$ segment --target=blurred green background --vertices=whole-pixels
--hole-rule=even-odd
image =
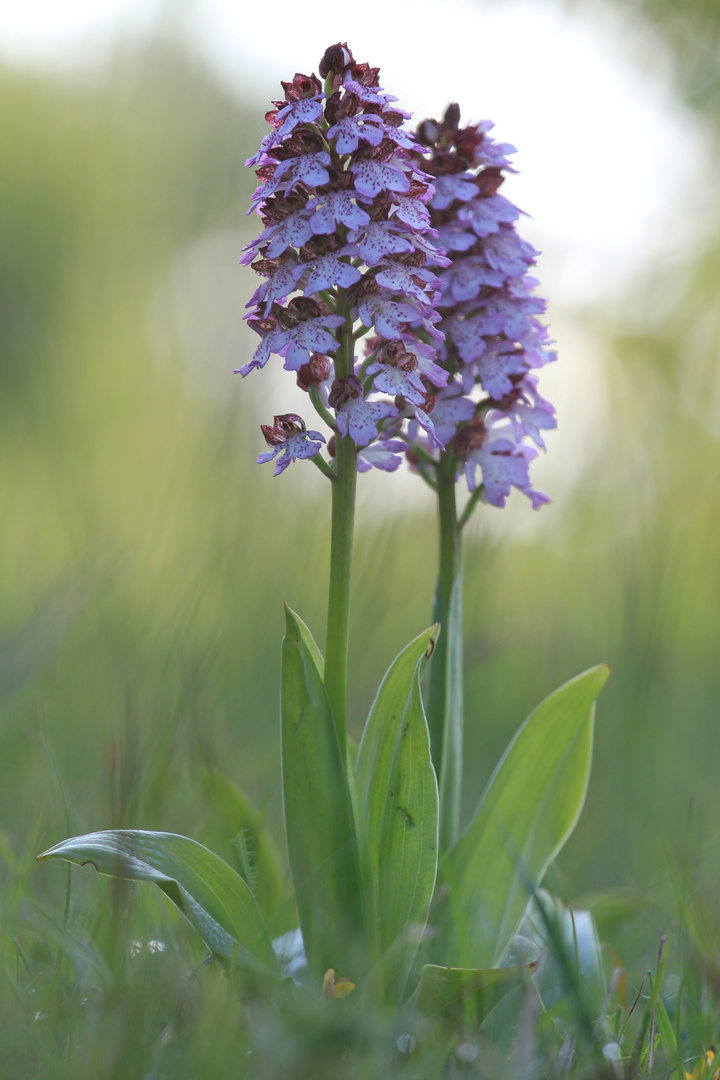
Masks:
[[[182,44],[153,34],[117,48],[107,66],[76,77],[6,62],[0,67],[0,562],[0,885],[6,929],[32,916],[34,902],[62,909],[66,877],[61,866],[35,867],[31,857],[68,833],[123,825],[211,836],[200,769],[216,764],[265,808],[280,839],[278,685],[283,600],[290,602],[323,640],[328,558],[328,491],[319,473],[297,466],[278,481],[253,463],[261,447],[257,428],[277,411],[277,379],[232,380],[249,340],[240,320],[250,280],[236,269],[240,248],[257,228],[243,213],[255,183],[242,164],[262,134],[264,103],[243,103]],[[690,257],[655,268],[618,312],[588,307],[578,316],[602,358],[609,409],[600,447],[562,506],[548,508],[542,530],[499,533],[487,527],[485,509],[466,547],[466,736],[465,811],[469,814],[507,741],[532,706],[565,679],[596,662],[609,661],[613,674],[599,704],[596,757],[586,810],[559,864],[558,884],[565,897],[623,882],[651,890],[670,872],[684,843],[690,804],[697,873],[716,883],[719,859],[720,661],[720,214],[709,198],[707,228]],[[362,497],[356,550],[350,717],[356,734],[387,663],[429,620],[437,542],[430,499],[378,509]],[[674,53],[673,87],[716,141],[720,116],[719,5],[693,1],[637,4]],[[226,381],[188,361],[186,342],[195,335],[228,358]],[[200,322],[206,306],[227,313],[208,330]],[[711,178],[699,176],[692,198],[707,198]],[[98,896],[107,886],[93,877],[77,886]],[[186,313],[176,298],[190,287],[196,301]]]

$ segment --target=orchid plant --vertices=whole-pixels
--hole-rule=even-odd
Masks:
[[[297,916],[297,929],[272,937],[282,877],[266,828],[226,779],[210,778],[233,803],[239,855],[235,868],[193,840],[172,834],[128,830],[99,832],[63,841],[39,856],[93,864],[102,874],[153,881],[167,894],[229,970],[255,972],[254,992],[270,993],[290,976],[305,991],[335,998],[355,993],[441,1015],[463,1001],[479,1021],[506,991],[536,965],[540,950],[518,934],[545,874],[574,827],[584,800],[592,754],[594,704],[608,674],[604,664],[580,675],[549,696],[524,722],[498,765],[469,825],[460,833],[463,718],[461,532],[480,503],[502,508],[514,485],[538,508],[549,500],[531,485],[528,468],[556,414],[538,392],[536,370],[554,359],[529,271],[538,253],[516,233],[520,210],[498,193],[513,147],[492,141],[489,121],[461,127],[457,105],[410,132],[406,114],[379,85],[378,69],[356,62],[345,43],[326,50],[317,75],[296,74],[266,117],[271,128],[252,159],[260,182],[251,204],[264,226],[242,257],[262,279],[248,305],[247,322],[260,339],[241,376],[263,369],[275,354],[303,389],[325,435],[296,413],[279,414],[261,429],[268,447],[257,459],[281,474],[295,461],[310,460],[331,484],[332,524],[327,630],[324,656],[301,618],[287,608],[281,684],[282,785],[287,853],[292,883],[286,901]],[[403,459],[436,492],[440,527],[439,565],[433,622],[394,659],[378,690],[357,748],[347,734],[348,647],[355,499],[358,472],[398,469]],[[457,482],[464,475],[470,494],[458,513]]]

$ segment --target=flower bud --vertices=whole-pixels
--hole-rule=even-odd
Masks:
[[[450,103],[447,107],[443,116],[443,123],[445,127],[455,130],[458,128],[460,117],[460,106],[456,103]]]
[[[319,74],[324,80],[332,72],[336,74],[341,74],[346,66],[353,63],[353,57],[346,43],[338,43],[327,48],[319,64]]]
[[[332,365],[330,359],[327,355],[319,353],[313,353],[309,362],[303,365],[297,373],[296,381],[299,388],[307,392],[310,388],[310,384],[316,384],[325,381],[329,376]]]

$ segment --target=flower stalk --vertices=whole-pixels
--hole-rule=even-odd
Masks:
[[[355,443],[349,434],[343,437],[338,431],[335,441],[335,475],[332,483],[331,544],[328,611],[324,681],[330,702],[343,758],[347,751],[347,681],[350,605],[357,468],[357,451]],[[338,378],[345,378],[353,372],[353,321],[348,313],[341,345],[335,357],[335,370]]]
[[[428,679],[426,712],[431,742],[431,751],[438,777],[440,792],[440,852],[445,852],[455,843],[459,829],[462,771],[463,713],[462,660],[462,563],[461,530],[456,509],[456,463],[451,453],[442,451],[436,469],[439,536],[438,571],[433,608],[433,620],[441,624],[442,630],[430,663]]]

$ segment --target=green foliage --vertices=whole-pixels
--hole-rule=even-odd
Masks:
[[[362,812],[365,819],[369,846],[373,866],[376,873],[378,868],[381,827],[387,795],[392,762],[416,667],[431,654],[439,633],[439,626],[434,626],[409,643],[395,659],[381,682],[367,719],[358,751],[355,768]]]
[[[191,928],[154,891],[73,871],[69,904],[53,870],[36,868],[31,855],[64,829],[63,783],[73,832],[101,823],[178,829],[207,840],[213,830],[202,770],[219,767],[260,802],[276,842],[282,831],[277,775],[277,652],[284,596],[320,627],[327,544],[314,475],[296,485],[262,476],[247,464],[258,438],[258,405],[247,387],[232,389],[231,371],[244,357],[236,263],[247,232],[242,213],[251,182],[241,166],[260,130],[244,106],[184,53],[156,42],[120,53],[109,67],[77,80],[4,66],[0,74],[0,311],[2,315],[0,482],[2,625],[0,744],[0,1059],[9,1075],[85,1080],[136,1075],[225,1077],[252,1067],[255,1077],[436,1075],[442,1068],[516,1079],[529,1046],[539,1074],[556,1075],[575,1026],[553,1029],[527,1007],[523,1031],[496,1052],[473,1031],[464,1035],[481,1055],[470,1064],[423,1019],[413,1055],[399,1054],[397,1015],[352,1012],[354,1001],[313,1003],[293,997],[255,1013],[252,1037],[219,969],[201,968],[203,950]],[[466,534],[466,767],[461,823],[466,822],[518,720],[550,688],[603,655],[612,664],[586,811],[559,864],[557,888],[564,896],[631,879],[643,903],[601,904],[596,913],[609,968],[625,969],[598,1020],[623,1045],[621,1067],[631,1076],[648,1063],[648,983],[628,1016],[671,918],[687,929],[675,942],[670,973],[686,980],[681,1002],[670,981],[660,991],[690,1075],[713,1078],[704,1056],[720,1029],[716,988],[720,954],[713,896],[700,918],[703,882],[716,880],[714,833],[720,802],[714,771],[720,677],[716,352],[717,228],[709,212],[697,249],[671,265],[663,261],[628,299],[629,329],[616,311],[589,312],[609,419],[571,497],[520,538],[490,528]],[[350,719],[357,735],[386,661],[426,618],[434,559],[430,501],[384,520],[362,513],[356,556]],[[690,100],[717,101],[713,48],[718,10],[703,0],[681,6],[640,2],[680,58]],[[683,842],[690,794],[698,808],[696,887],[678,914],[665,857]],[[600,1073],[609,1063],[587,1051],[574,1067]],[[665,1054],[660,1030],[654,1074],[678,1068]],[[169,945],[161,954],[146,948],[156,938]]]
[[[346,770],[327,694],[314,658],[317,650],[306,627],[290,609],[286,607],[286,633],[283,643],[281,708],[283,799],[287,845],[300,923],[310,969],[318,979],[331,967],[343,976],[356,975],[357,966],[368,961],[362,945],[366,939],[364,901],[355,828]]]
[[[536,708],[519,730],[493,774],[474,817],[456,845],[441,861],[441,878],[448,884],[452,911],[455,956],[480,967],[495,965],[519,924],[529,899],[575,826],[585,798],[591,762],[594,719],[594,703],[607,678],[609,669],[603,664],[564,684]]]
[[[417,939],[424,930],[428,909],[435,885],[438,860],[438,787],[430,753],[430,740],[420,692],[421,657],[416,663],[397,735],[389,770],[380,829],[377,868],[377,909],[380,947],[384,951],[405,939],[411,927]]]
[[[411,998],[409,1004],[425,1015],[431,1017],[439,1015],[455,1029],[479,1027],[490,1013],[506,994],[520,985],[532,975],[540,960],[541,950],[534,945],[532,958],[523,963],[488,969],[465,969],[427,965],[423,967],[418,985]]]
[[[228,961],[259,965],[262,971],[277,972],[277,963],[271,942],[250,888],[234,870],[210,851],[193,840],[173,834],[131,830],[92,833],[63,841],[37,857],[41,860],[61,858],[81,866],[91,863],[100,873],[124,879],[154,882],[182,912],[215,954]]]

